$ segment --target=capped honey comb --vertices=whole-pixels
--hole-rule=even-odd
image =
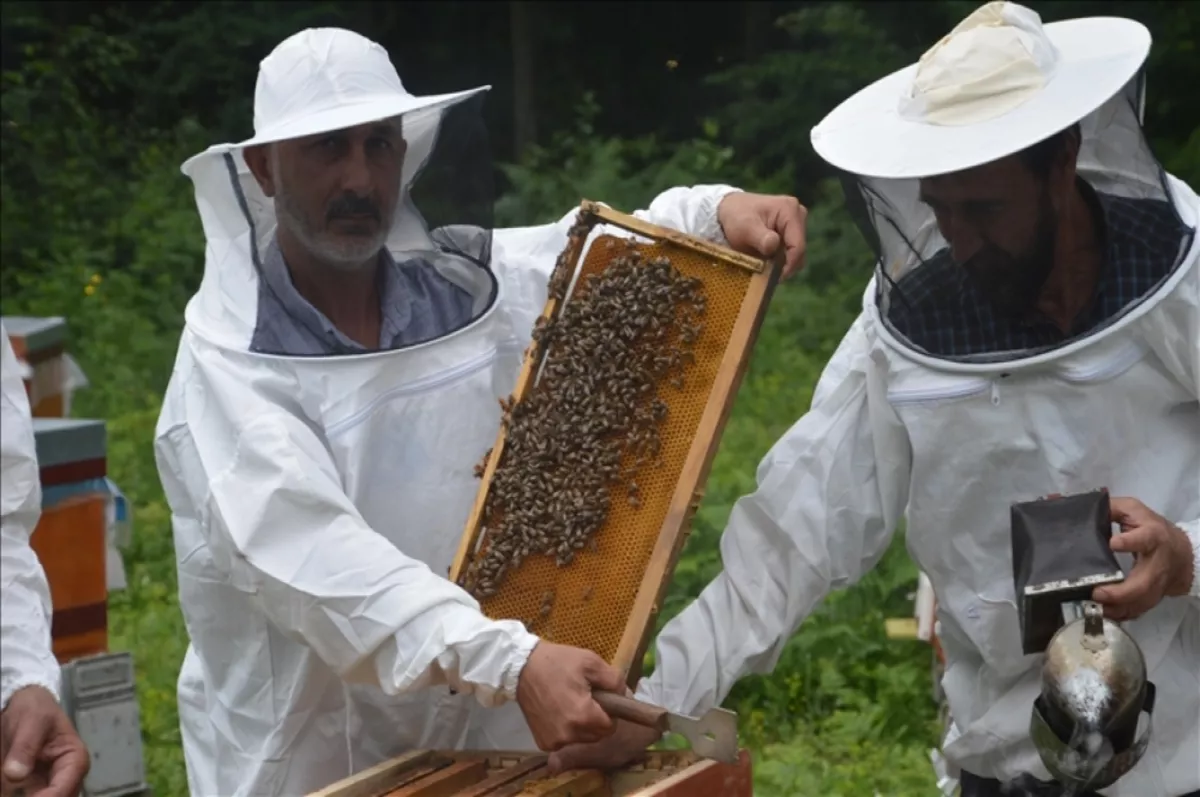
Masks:
[[[602,278],[630,267],[631,257],[637,268],[669,268],[674,291],[688,303],[701,303],[700,313],[680,308],[668,336],[638,343],[659,350],[676,347],[689,352],[684,363],[665,374],[636,402],[643,414],[661,418],[655,425],[655,455],[634,472],[638,451],[627,445],[619,459],[621,475],[607,487],[607,511],[587,546],[578,541],[568,554],[526,555],[488,590],[479,589],[479,568],[488,556],[491,530],[501,521],[491,489],[504,469],[524,466],[505,455],[510,418],[538,401],[539,390],[547,390],[556,349],[568,346],[562,337],[580,333],[566,325],[548,345],[532,343],[496,443],[477,471],[483,480],[449,577],[475,593],[488,617],[519,620],[545,640],[590,649],[627,674],[644,651],[645,640],[686,536],[733,400],[777,276],[777,266],[585,201],[569,242],[551,279],[550,298],[539,326],[571,316],[571,302],[584,301]],[[609,233],[588,236],[598,222],[636,234],[635,239]],[[576,479],[556,479],[565,492]],[[647,411],[657,402],[666,412]],[[555,511],[572,512],[560,502]]]

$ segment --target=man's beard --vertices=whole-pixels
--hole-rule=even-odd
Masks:
[[[295,237],[305,249],[321,262],[339,271],[351,272],[376,263],[376,257],[383,248],[390,232],[391,220],[381,218],[378,206],[371,199],[348,196],[341,197],[330,205],[326,213],[326,220],[330,221],[358,214],[373,215],[377,223],[377,230],[370,236],[333,235],[313,225],[293,200],[290,192],[281,186],[274,199],[277,221]]]
[[[989,243],[962,265],[968,277],[989,300],[998,312],[1009,317],[1020,318],[1026,317],[1035,309],[1041,292],[1053,268],[1057,227],[1057,218],[1044,198],[1033,243],[1024,253],[1013,255]]]

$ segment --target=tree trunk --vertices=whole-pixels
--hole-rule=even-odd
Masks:
[[[526,148],[536,142],[536,128],[533,91],[534,87],[534,47],[532,3],[527,0],[510,0],[510,22],[513,59],[514,111],[514,158],[519,159]]]

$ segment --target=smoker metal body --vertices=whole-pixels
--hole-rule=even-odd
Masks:
[[[1030,735],[1043,762],[1055,780],[1076,791],[1096,790],[1112,784],[1136,765],[1149,744],[1155,694],[1141,650],[1131,636],[1116,623],[1104,618],[1102,606],[1089,600],[1096,586],[1121,582],[1125,577],[1110,547],[1111,517],[1108,493],[1103,490],[1068,496],[1054,496],[1012,506],[1013,570],[1023,648],[1025,654],[1044,653],[1040,693],[1031,707]]]

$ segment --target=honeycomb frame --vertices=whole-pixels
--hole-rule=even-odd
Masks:
[[[684,373],[689,387],[677,392],[660,385],[658,394],[668,405],[668,416],[662,427],[664,465],[655,476],[638,475],[642,506],[633,508],[616,499],[591,551],[581,551],[572,563],[562,568],[540,557],[527,559],[500,584],[495,595],[479,601],[484,614],[495,619],[518,619],[544,640],[593,650],[635,683],[658,610],[691,527],[730,410],[779,275],[779,262],[752,258],[722,246],[630,216],[586,199],[581,203],[578,225],[587,231],[570,239],[549,282],[564,278],[568,287],[561,303],[551,294],[541,316],[547,320],[558,318],[584,276],[601,272],[628,249],[627,236],[593,235],[598,224],[632,233],[633,245],[648,259],[664,255],[684,274],[702,281],[707,303],[704,330],[695,344],[695,360]],[[448,578],[462,586],[473,558],[481,553],[488,542],[481,531],[493,475],[503,461],[507,428],[503,422],[483,471],[479,489]],[[512,398],[517,405],[533,390],[547,352],[535,341],[528,347]],[[555,595],[550,612],[538,611],[550,592]]]

